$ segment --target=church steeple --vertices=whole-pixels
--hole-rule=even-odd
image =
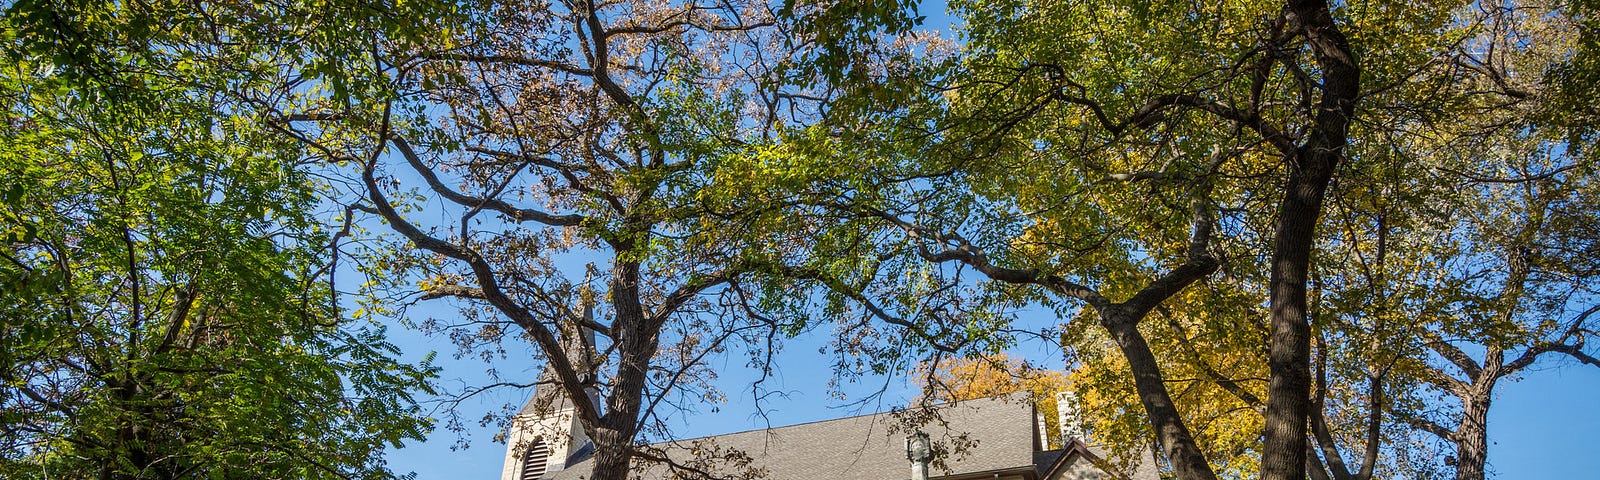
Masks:
[[[507,439],[507,451],[501,480],[535,480],[547,473],[562,470],[587,458],[593,453],[593,443],[587,435],[577,417],[574,403],[551,366],[547,364],[533,395],[513,419]],[[581,380],[590,386],[585,388],[586,398],[576,400],[590,402],[598,409],[601,404],[597,390],[593,387],[597,366],[594,331],[587,326],[593,324],[593,296],[584,295],[581,321],[559,325],[558,335],[564,355],[571,361]]]
[[[582,310],[582,324],[561,325],[558,334],[563,351],[562,355],[570,361],[577,372],[581,382],[591,384],[584,389],[588,395],[587,401],[593,402],[598,406],[597,392],[592,386],[595,379],[595,332],[586,325],[593,324],[593,303],[585,299]],[[529,413],[529,406],[535,406],[539,410],[558,410],[574,408],[552,364],[548,362],[541,374],[533,396],[521,413]]]

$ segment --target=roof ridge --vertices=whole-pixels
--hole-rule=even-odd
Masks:
[[[909,406],[880,412],[854,415],[850,416],[805,422],[774,427],[758,428],[679,439],[673,439],[649,443],[648,446],[658,446],[681,442],[685,442],[757,432],[770,432],[784,429],[851,420],[890,414],[897,412],[908,410]],[[1006,397],[1016,396],[1015,392],[963,400],[959,400],[930,404],[925,407],[930,409],[958,407],[962,404],[980,401],[993,401],[1004,402]]]

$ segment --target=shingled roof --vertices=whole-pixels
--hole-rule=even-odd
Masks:
[[[822,478],[845,480],[875,480],[910,476],[904,441],[909,430],[893,413],[881,413],[650,445],[678,463],[695,464],[693,451],[720,455],[734,449],[751,457],[748,467],[729,466],[727,462],[701,462],[715,474],[735,476],[747,468],[762,470],[768,480],[808,480]],[[944,458],[943,465],[936,463],[931,473],[933,477],[1022,471],[1040,472],[1060,455],[1039,455],[1034,406],[1022,398],[995,397],[934,406],[935,418],[919,428],[931,436],[937,448],[957,452]],[[561,471],[547,473],[543,479],[564,480],[584,478],[590,470],[590,459]],[[663,465],[649,465],[635,478],[650,479],[671,477]]]

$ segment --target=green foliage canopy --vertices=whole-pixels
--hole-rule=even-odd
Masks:
[[[0,102],[5,105],[0,139],[0,233],[0,416],[0,475],[9,478],[317,478],[386,477],[382,449],[419,437],[429,428],[412,395],[431,390],[432,366],[402,364],[380,329],[341,320],[325,276],[329,235],[317,216],[316,182],[296,164],[300,152],[276,136],[244,105],[221,92],[260,92],[277,69],[269,50],[247,48],[265,41],[246,28],[258,12],[182,2],[22,2],[9,5],[0,34]]]

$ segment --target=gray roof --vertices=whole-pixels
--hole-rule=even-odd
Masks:
[[[650,445],[678,463],[708,469],[719,475],[737,476],[751,469],[764,470],[767,480],[794,480],[824,478],[844,480],[871,480],[910,477],[910,465],[905,452],[905,438],[912,429],[903,424],[904,414],[882,413]],[[956,453],[944,455],[942,465],[936,462],[930,473],[932,477],[1021,469],[1043,469],[1049,465],[1035,463],[1042,460],[1054,461],[1060,453],[1036,455],[1034,407],[1022,397],[995,397],[934,406],[935,417],[919,428],[931,436],[937,451]],[[592,460],[585,460],[564,470],[547,474],[544,478],[563,480],[586,478]],[[749,456],[748,466],[730,466],[725,460],[697,461],[691,451],[698,451],[705,456],[724,457],[732,450]],[[670,477],[666,468],[660,465],[647,465],[634,478],[653,479]]]

